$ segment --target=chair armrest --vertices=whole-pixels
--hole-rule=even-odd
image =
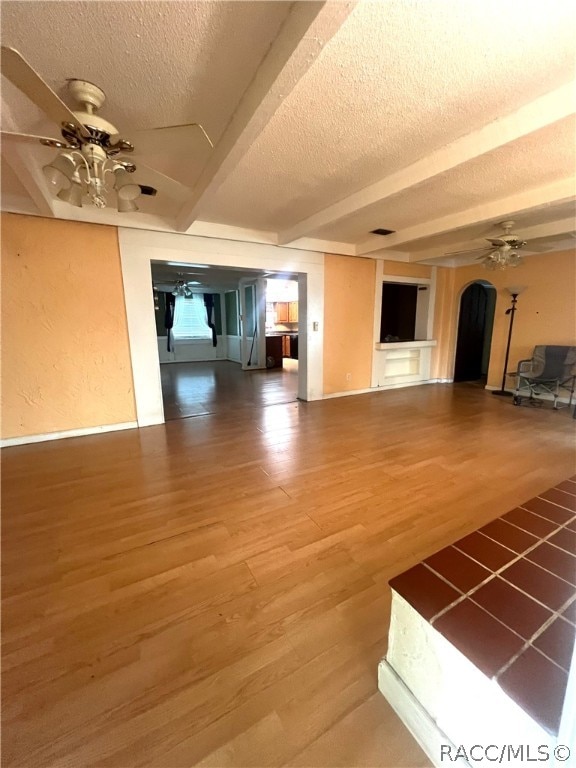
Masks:
[[[521,373],[531,369],[533,360],[531,357],[530,359],[526,359],[518,361],[517,368],[517,373]],[[528,364],[530,365],[525,365]]]

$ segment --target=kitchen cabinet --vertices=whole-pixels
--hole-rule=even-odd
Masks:
[[[274,306],[276,314],[276,323],[294,323],[298,322],[298,304],[297,300],[292,302],[277,302]]]
[[[273,368],[282,367],[283,363],[283,342],[285,337],[279,336],[266,336],[266,368]]]
[[[278,302],[275,304],[276,320],[277,323],[284,323],[289,322],[289,304],[286,302]]]
[[[298,335],[293,335],[289,337],[290,339],[290,357],[293,359],[298,359]]]
[[[290,335],[286,335],[282,336],[282,351],[283,357],[295,359],[298,359],[298,335],[294,334]]]

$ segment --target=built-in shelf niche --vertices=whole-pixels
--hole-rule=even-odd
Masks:
[[[395,387],[422,383],[430,379],[432,354],[436,342],[432,337],[435,288],[435,272],[434,268],[430,278],[389,275],[384,274],[383,265],[378,263],[374,324],[374,348],[371,387]],[[392,302],[398,311],[397,322],[394,318],[394,308],[383,304],[387,301]],[[387,337],[392,340],[383,341]]]

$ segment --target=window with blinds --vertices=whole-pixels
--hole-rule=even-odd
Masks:
[[[175,300],[174,321],[172,332],[174,340],[212,340],[212,332],[208,324],[207,313],[202,295],[194,295],[192,298],[186,298],[178,295]]]

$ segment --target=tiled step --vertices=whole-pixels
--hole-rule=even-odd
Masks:
[[[551,735],[558,732],[571,657],[576,635],[576,481],[572,478],[544,492],[391,580],[390,586],[442,635],[488,677],[495,680],[502,689]]]

